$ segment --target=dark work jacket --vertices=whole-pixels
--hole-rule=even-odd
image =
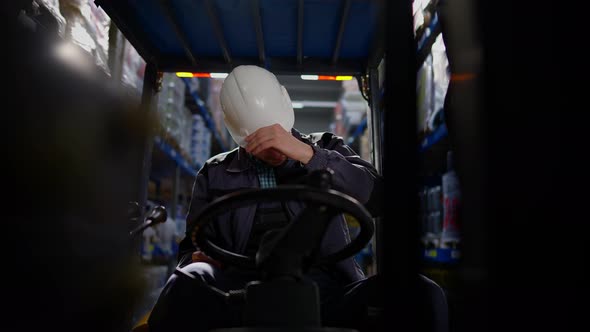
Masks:
[[[342,138],[326,133],[304,135],[293,129],[292,135],[312,147],[315,153],[308,163],[302,166],[305,172],[330,168],[334,173],[332,179],[333,189],[343,192],[357,199],[371,210],[375,211],[374,204],[377,200],[376,188],[381,186],[381,178],[372,165],[355,154],[353,150],[344,144]],[[243,148],[237,148],[210,158],[198,173],[193,189],[191,202],[187,218],[188,226],[206,205],[216,198],[240,189],[260,187],[255,167]],[[229,250],[243,254],[246,248],[256,211],[256,205],[252,204],[220,215],[211,224],[213,242]],[[343,216],[339,215],[331,222],[320,246],[319,254],[324,255],[338,251],[350,242],[350,236]],[[335,264],[334,268],[343,278],[345,282],[352,282],[364,278],[363,273],[352,257]],[[179,264],[183,266],[191,263],[191,254],[196,250],[187,234],[179,246]],[[293,201],[285,203],[291,217],[299,214],[305,205],[300,202]]]

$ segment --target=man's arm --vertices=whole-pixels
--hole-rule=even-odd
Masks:
[[[374,216],[380,215],[381,211],[381,205],[379,201],[382,199],[383,191],[383,180],[372,164],[362,159],[348,146],[344,143],[343,139],[334,135],[329,133],[325,133],[322,138],[322,142],[318,144],[312,145],[313,155],[309,161],[303,166],[310,171],[325,169],[331,169],[334,173],[332,178],[334,189],[341,191],[355,198],[365,205]]]
[[[274,149],[290,158],[301,162],[305,168],[311,171],[329,168],[334,171],[333,182],[335,188],[355,198],[365,205],[374,216],[381,214],[380,201],[383,191],[382,179],[372,165],[356,155],[352,149],[344,144],[342,139],[328,133],[324,134],[321,144],[309,145],[299,140],[279,125],[276,124],[261,128],[244,139],[247,143],[246,151],[256,156],[267,149]]]
[[[210,201],[210,197],[208,187],[208,176],[207,165],[205,165],[199,172],[195,180],[193,187],[192,194],[186,221],[187,227],[187,232],[189,226],[194,220],[195,218]],[[184,266],[191,263],[193,261],[192,256],[194,252],[198,251],[191,241],[190,234],[185,233],[185,238],[179,243],[178,261],[180,266]],[[210,227],[211,236],[214,236],[214,231],[212,227]]]

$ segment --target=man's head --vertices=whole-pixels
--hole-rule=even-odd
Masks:
[[[259,66],[237,66],[225,80],[221,89],[220,100],[224,115],[224,120],[227,128],[235,142],[242,147],[246,146],[244,138],[259,129],[276,123],[280,124],[285,130],[290,131],[294,123],[294,114],[290,98],[286,90],[278,81],[275,75]]]

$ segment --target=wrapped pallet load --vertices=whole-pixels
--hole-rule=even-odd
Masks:
[[[134,90],[140,95],[142,90],[143,85],[146,63],[129,41],[126,40],[124,46],[123,57],[122,61],[121,78],[123,84],[130,87]]]
[[[66,26],[66,22],[60,10],[60,5],[59,0],[36,0],[34,3],[38,5],[41,8],[37,8],[41,11],[46,9],[51,15],[54,19],[57,26],[57,31],[60,36],[63,37],[65,33]]]
[[[93,55],[97,65],[109,74],[108,59],[108,55],[110,19],[104,11],[96,6],[92,0],[60,0],[60,10],[66,21],[65,38],[71,41],[86,51]]]

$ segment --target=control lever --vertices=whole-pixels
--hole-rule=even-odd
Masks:
[[[134,221],[141,217],[141,210],[138,202],[132,201],[128,203],[127,214],[127,218],[130,220]]]
[[[156,206],[151,212],[149,216],[145,220],[145,222],[134,229],[128,234],[133,237],[142,232],[149,227],[165,222],[167,219],[167,212],[165,207],[161,206]]]

